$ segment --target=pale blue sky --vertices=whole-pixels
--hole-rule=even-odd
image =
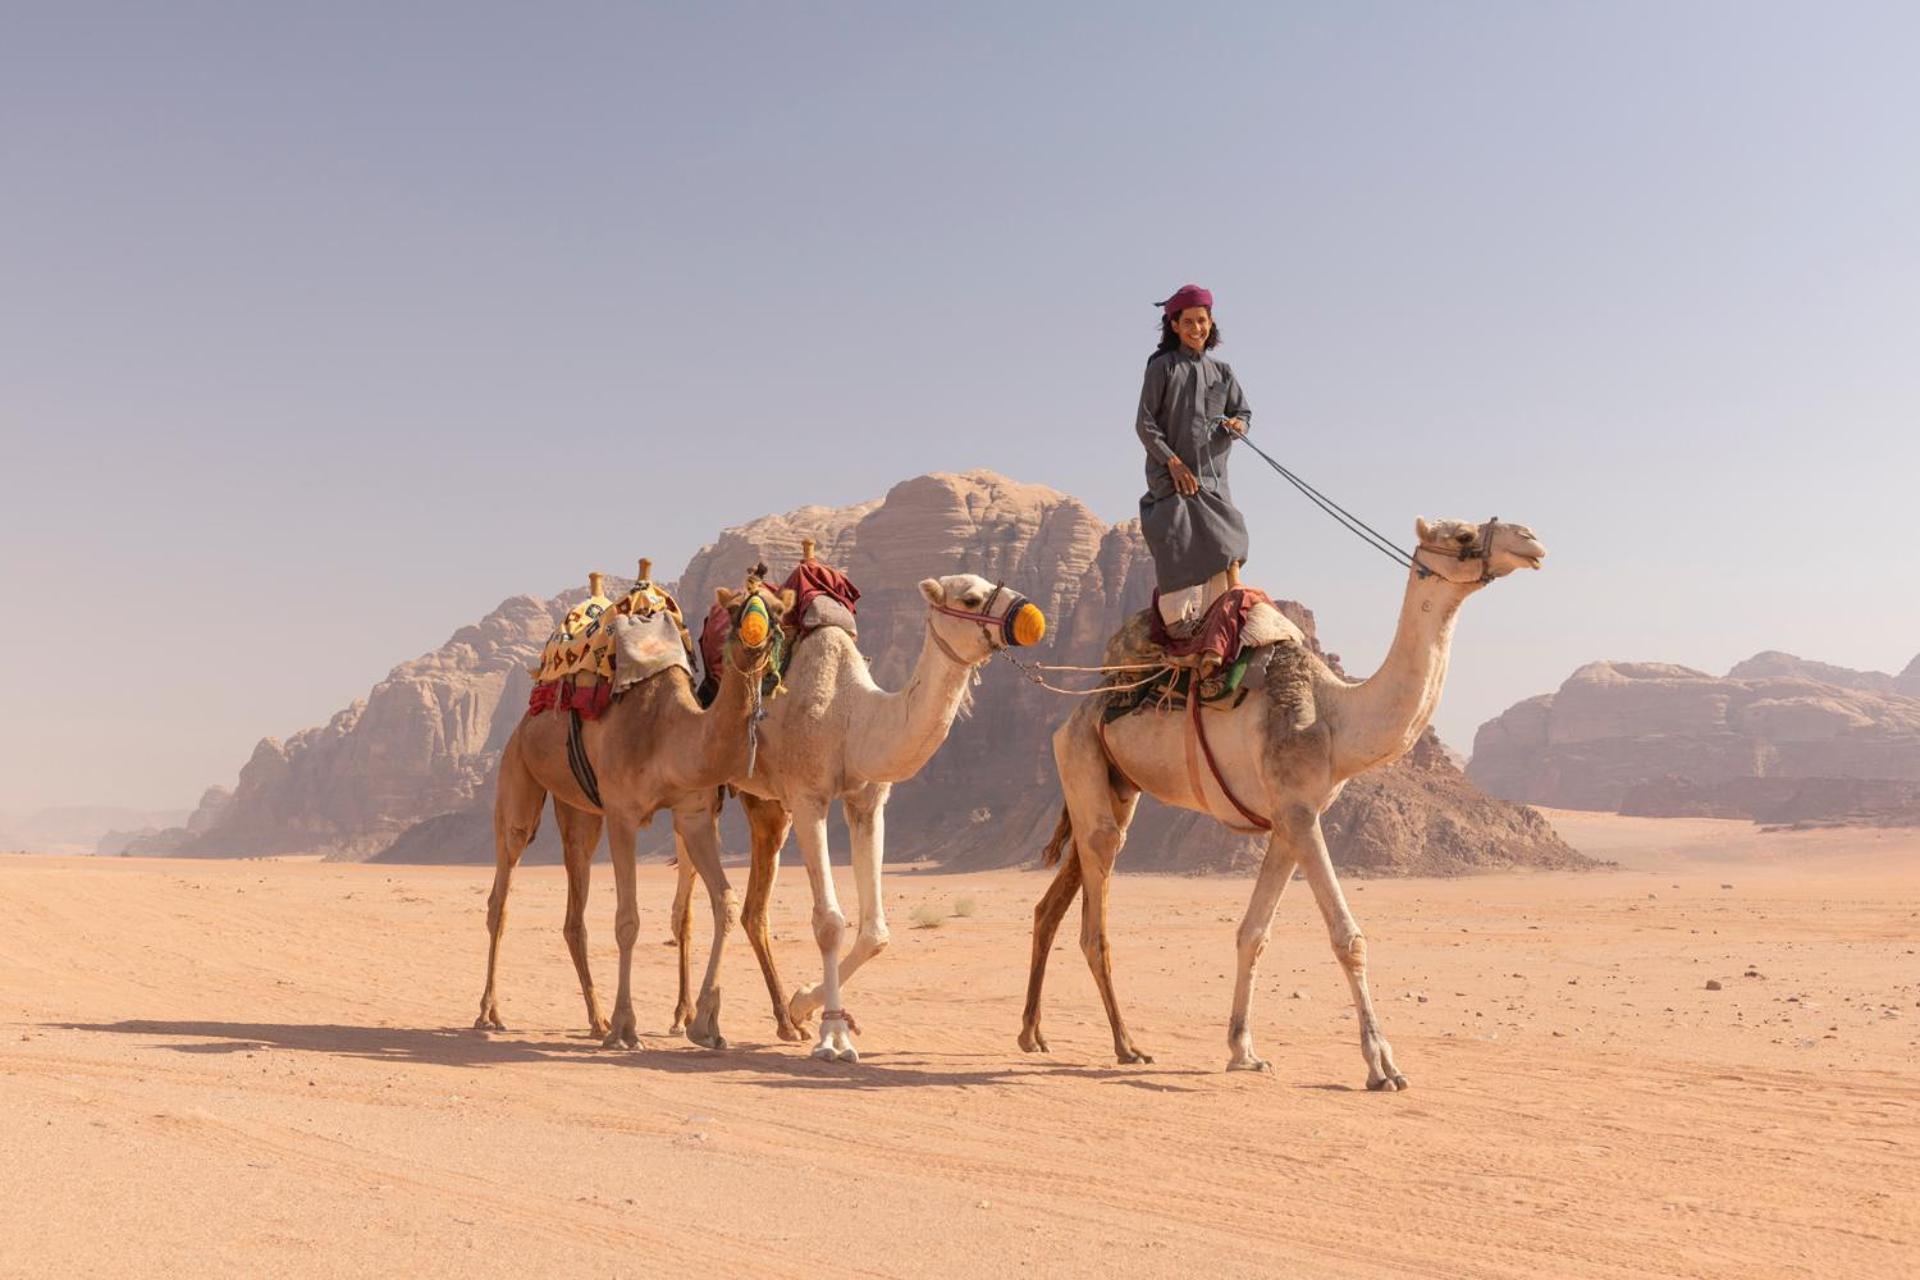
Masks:
[[[1920,466],[1920,86],[1920,9],[1904,4],[1590,4],[755,6],[0,4],[0,600],[0,810],[81,801],[179,805],[235,773],[258,737],[312,725],[500,599],[646,554],[675,569],[717,527],[777,509],[869,499],[912,473],[983,466],[1078,494],[1109,520],[1133,515],[1142,480],[1130,419],[1158,298],[1187,279],[1209,284],[1264,445],[1376,523],[1404,536],[1416,514],[1524,519],[1550,544],[1549,568],[1484,593],[1463,620],[1440,730],[1462,748],[1480,721],[1596,657],[1674,660],[1717,670],[1762,647],[1893,670],[1920,651],[1920,599],[1907,519]],[[1235,481],[1253,533],[1252,581],[1315,606],[1331,645],[1364,672],[1385,649],[1401,578],[1243,455]]]

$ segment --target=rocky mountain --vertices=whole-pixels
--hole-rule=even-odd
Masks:
[[[180,848],[196,855],[308,848],[395,861],[483,862],[492,860],[490,769],[525,705],[528,665],[553,622],[580,592],[578,588],[551,598],[516,597],[433,653],[405,664],[326,726],[258,747],[224,812]],[[1067,494],[978,471],[917,477],[898,484],[882,499],[843,508],[807,507],[726,530],[694,556],[672,587],[690,614],[700,616],[719,585],[735,585],[760,560],[780,572],[797,560],[804,537],[860,586],[860,643],[883,687],[902,684],[920,648],[925,609],[916,584],[923,578],[965,571],[1005,582],[1043,607],[1051,624],[1040,660],[1092,664],[1124,616],[1148,604],[1154,574],[1135,520],[1111,526]],[[1032,859],[1051,832],[1060,804],[1047,739],[1065,704],[1002,661],[988,666],[973,708],[920,776],[896,788],[889,812],[889,852],[895,860],[930,859],[955,869],[1011,865]],[[1383,872],[1455,871],[1484,866],[1577,864],[1580,860],[1537,815],[1479,793],[1431,738],[1411,759],[1351,787],[1327,823],[1337,861]],[[1125,860],[1133,869],[1206,870],[1251,866],[1261,847],[1205,820],[1144,803]],[[672,847],[664,820],[644,836],[643,850],[663,857]],[[528,857],[557,854],[550,818]],[[1312,614],[1287,603],[1289,615],[1313,636]],[[728,848],[744,847],[743,827],[729,820]]]
[[[1920,657],[1899,676],[1856,671],[1769,651],[1738,664],[1724,677],[1669,664],[1596,662],[1580,668],[1555,692],[1525,700],[1479,728],[1467,774],[1494,795],[1528,803],[1659,816],[1741,816],[1769,822],[1881,821],[1920,797]]]

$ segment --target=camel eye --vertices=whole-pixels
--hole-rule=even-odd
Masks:
[[[984,597],[982,594],[976,591],[968,594],[963,599],[963,603],[970,608],[977,608],[983,603]]]
[[[1470,543],[1474,538],[1475,534],[1465,531],[1456,534],[1456,541],[1465,544]]]

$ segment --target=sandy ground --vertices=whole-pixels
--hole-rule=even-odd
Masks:
[[[667,868],[646,867],[637,978],[644,1049],[606,1052],[589,1039],[559,930],[564,881],[555,867],[520,873],[504,963],[504,1035],[471,1031],[483,970],[485,869],[0,857],[0,1275],[652,1275],[1913,1276],[1920,1265],[1920,832],[1757,833],[1747,824],[1554,815],[1572,841],[1622,870],[1348,885],[1372,944],[1375,991],[1411,1093],[1369,1095],[1344,986],[1304,884],[1282,902],[1255,1009],[1258,1049],[1277,1063],[1271,1077],[1223,1074],[1234,930],[1249,881],[1124,877],[1115,891],[1119,990],[1153,1066],[1118,1068],[1070,921],[1049,987],[1050,1058],[1026,1057],[1015,1046],[1037,874],[889,875],[894,946],[851,987],[865,1062],[821,1065],[775,1039],[749,949],[736,936],[725,967],[730,1052],[714,1055],[665,1035],[672,994]],[[777,900],[778,947],[790,978],[818,969],[805,926],[804,877],[789,868]],[[613,989],[612,884],[602,863],[590,923],[601,990]],[[916,908],[947,915],[938,928],[912,928]]]

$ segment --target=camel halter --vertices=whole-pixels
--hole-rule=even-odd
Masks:
[[[956,609],[942,604],[930,605],[929,614],[936,613],[976,623],[988,647],[988,653],[978,660],[966,660],[950,646],[933,626],[929,616],[927,625],[929,633],[942,653],[958,666],[975,670],[976,682],[978,678],[977,667],[1005,648],[1035,642],[1044,632],[1044,615],[1021,593],[1006,590],[1003,582],[998,582],[978,611]],[[1022,614],[1031,607],[1040,618],[1039,630],[1032,640],[1021,640],[1020,635]],[[994,615],[991,610],[1004,591],[1011,599],[1002,614]]]
[[[1444,544],[1420,543],[1410,558],[1410,563],[1422,579],[1432,576],[1441,576],[1418,560],[1421,551],[1444,555],[1451,555],[1462,562],[1477,559],[1482,562],[1482,571],[1477,583],[1484,584],[1496,581],[1491,571],[1491,555],[1493,531],[1499,523],[1497,516],[1491,518],[1480,527],[1474,539],[1466,543]]]
[[[771,615],[761,597],[756,592],[742,608],[741,619],[754,609],[767,623],[767,641],[760,650],[760,659],[750,668],[744,668],[735,663],[730,651],[725,658],[727,665],[748,681],[750,713],[748,718],[746,776],[753,777],[756,768],[759,727],[768,714],[763,704],[762,675],[775,660],[783,645],[782,631],[772,624]],[[784,690],[775,665],[776,695]],[[740,628],[736,623],[735,639]]]

